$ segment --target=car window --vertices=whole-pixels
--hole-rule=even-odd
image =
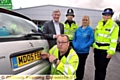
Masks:
[[[41,31],[38,30],[38,28],[32,21],[19,17],[4,13],[0,13],[0,42],[16,41],[23,40],[35,40],[42,39],[42,40],[46,39],[44,35]]]
[[[30,21],[27,20],[16,16],[8,15],[10,14],[0,13],[0,37],[3,36],[1,37],[6,36],[4,37],[8,36],[11,37],[9,36],[14,37],[12,36],[17,37],[15,36],[26,34],[31,33],[31,31],[32,29],[37,30],[37,26]]]

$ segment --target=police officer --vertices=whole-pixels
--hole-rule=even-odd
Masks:
[[[117,24],[112,20],[112,17],[114,13],[112,9],[110,8],[106,8],[105,10],[104,8],[103,14],[102,12],[103,17],[104,18],[99,21],[97,26],[95,30],[95,42],[93,43],[94,53],[95,70],[95,80],[105,80],[106,72],[107,67],[109,62],[111,58],[115,53],[117,43],[118,35],[119,28]]]
[[[78,26],[74,20],[72,19],[75,17],[73,9],[68,9],[67,11],[67,15],[66,13],[67,20],[63,23],[64,25],[64,34],[68,35],[70,41],[72,41],[74,36],[74,32],[77,30]]]

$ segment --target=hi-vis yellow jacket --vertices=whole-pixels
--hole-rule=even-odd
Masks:
[[[65,56],[62,57],[59,64],[56,66],[56,64],[52,63],[51,68],[51,75],[74,75],[74,78],[76,78],[76,71],[78,67],[79,59],[75,51],[71,48],[67,57]],[[55,55],[53,56],[57,56],[55,57],[59,59],[59,52],[56,44],[55,46],[52,46],[54,47],[50,49],[49,53]]]
[[[99,22],[98,23],[98,24],[95,30],[95,36],[94,34],[95,38],[95,42],[93,44],[93,48],[99,49],[102,50],[107,50],[107,53],[111,55],[114,55],[115,53],[117,42],[118,37],[119,27],[112,19],[109,19],[103,27],[103,19]],[[110,44],[107,46],[99,46],[95,43],[106,44]]]
[[[68,35],[69,39],[69,40],[73,40],[75,31],[78,29],[78,25],[76,23],[72,23],[70,28],[70,25],[67,23],[63,23],[64,27],[64,34]]]

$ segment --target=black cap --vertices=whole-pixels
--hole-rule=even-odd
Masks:
[[[73,16],[74,17],[75,16],[74,13],[73,9],[68,9],[67,12],[66,16]]]
[[[104,9],[104,10],[102,14],[103,15],[108,14],[113,15],[114,13],[112,9],[111,8],[108,8]]]

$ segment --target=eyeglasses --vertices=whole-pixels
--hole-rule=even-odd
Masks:
[[[57,44],[64,44],[69,42],[70,41],[63,42],[57,41]]]
[[[88,21],[88,19],[81,19],[84,21]]]

